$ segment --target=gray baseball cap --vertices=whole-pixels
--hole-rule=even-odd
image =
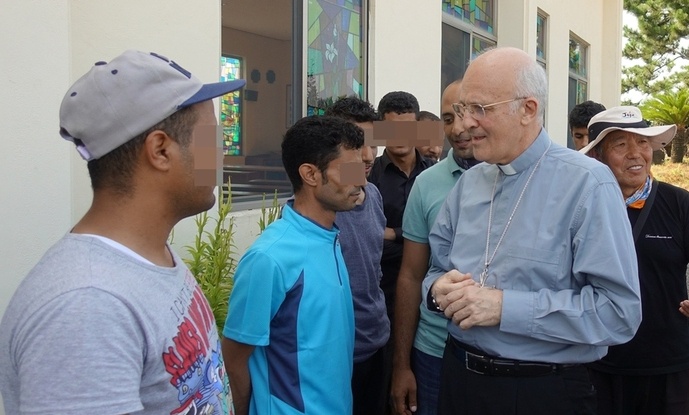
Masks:
[[[75,143],[80,154],[86,160],[98,159],[132,139],[181,109],[238,90],[246,84],[242,80],[205,84],[175,62],[159,54],[129,50],[108,62],[97,62],[91,70],[75,82],[69,89],[62,101],[60,109],[60,136]]]

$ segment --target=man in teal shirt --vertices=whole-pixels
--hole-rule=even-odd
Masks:
[[[396,413],[403,414],[413,410],[416,415],[432,415],[436,413],[442,356],[447,336],[447,319],[430,312],[421,301],[421,285],[428,268],[430,253],[428,237],[436,216],[446,197],[463,172],[478,162],[474,159],[470,138],[463,128],[462,122],[453,111],[452,104],[458,101],[461,80],[457,80],[448,86],[443,93],[441,106],[443,126],[446,138],[452,147],[447,157],[418,176],[411,190],[404,213],[403,222],[404,252],[397,285],[397,297],[401,300],[396,303],[395,320],[395,347],[393,362],[392,398]]]

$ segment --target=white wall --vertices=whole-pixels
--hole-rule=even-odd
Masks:
[[[368,68],[369,72],[369,101],[376,106],[379,100],[388,92],[401,90],[411,93],[418,99],[421,109],[439,113],[441,92],[440,88],[441,32],[442,15],[440,2],[409,0],[370,0],[370,19],[369,56]]]
[[[58,135],[58,107],[69,81],[68,32],[69,7],[67,1],[40,2],[20,0],[3,0],[0,15],[0,88],[2,95],[0,102],[0,123],[3,131],[0,143],[0,169],[2,201],[0,205],[0,262],[5,270],[0,278],[0,316],[4,311],[11,296],[21,280],[47,248],[70,228],[70,177],[69,146]]]

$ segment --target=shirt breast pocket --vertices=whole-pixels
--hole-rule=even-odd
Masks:
[[[561,253],[557,251],[547,250],[525,247],[515,247],[508,252],[508,263],[505,271],[506,279],[506,283],[503,288],[508,289],[513,289],[519,291],[537,291],[544,288],[555,289],[559,289],[569,287],[569,283],[561,280],[564,277],[560,275]]]

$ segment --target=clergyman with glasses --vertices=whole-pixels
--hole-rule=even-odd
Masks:
[[[596,160],[552,142],[543,125],[548,80],[536,60],[517,48],[494,48],[477,57],[468,67],[460,91],[460,100],[454,107],[471,137],[475,159],[485,161],[464,173],[442,207],[430,235],[431,267],[424,280],[424,293],[428,308],[447,316],[450,335],[444,352],[438,414],[514,414],[595,413],[596,397],[584,363],[596,361],[607,353],[608,346],[623,343],[632,338],[640,324],[641,314],[636,255],[621,193],[612,172]]]

